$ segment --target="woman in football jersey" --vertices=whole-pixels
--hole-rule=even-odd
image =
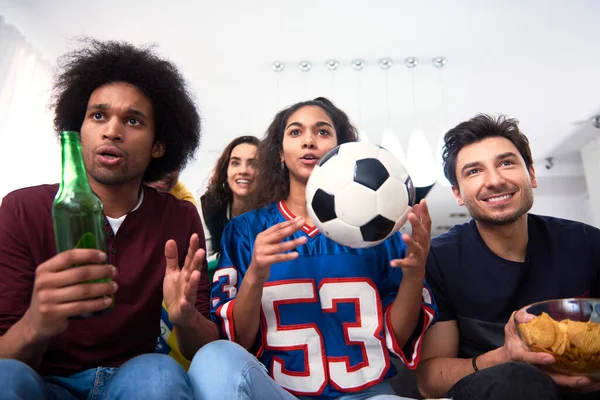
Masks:
[[[259,208],[231,221],[224,231],[219,264],[213,280],[211,310],[229,341],[220,341],[204,346],[195,356],[190,369],[191,379],[199,399],[274,399],[319,398],[366,399],[375,396],[397,398],[387,380],[397,372],[390,362],[390,354],[398,357],[410,368],[416,368],[422,335],[436,318],[436,307],[424,280],[426,259],[429,247],[431,223],[425,202],[416,205],[409,217],[413,230],[412,236],[395,234],[379,245],[362,250],[338,245],[314,228],[306,209],[305,188],[312,169],[327,152],[340,144],[357,140],[357,135],[346,114],[323,97],[291,106],[277,114],[259,147],[259,173],[261,177],[256,190],[255,206]],[[255,350],[259,361],[249,354],[244,348]]]

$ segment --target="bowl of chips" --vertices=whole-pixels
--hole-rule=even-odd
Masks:
[[[516,330],[521,341],[532,351],[549,353],[555,357],[556,361],[550,368],[555,372],[571,375],[586,375],[593,379],[600,380],[600,299],[570,298],[568,299],[558,299],[540,302],[529,305],[518,311],[515,315]]]

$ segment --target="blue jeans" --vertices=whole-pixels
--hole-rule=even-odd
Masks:
[[[192,389],[186,372],[178,363],[168,356],[159,354],[145,354],[136,357],[126,362],[119,368],[96,368],[83,371],[67,377],[58,377],[54,376],[42,377],[27,365],[19,361],[10,359],[0,359],[0,390],[2,399],[18,399],[27,400],[31,399],[64,400],[137,399],[149,400],[168,399],[193,399]]]
[[[205,345],[195,355],[188,371],[196,399],[201,400],[294,400],[299,399],[285,390],[270,377],[264,365],[242,347],[233,342],[220,340]],[[390,383],[384,382],[360,392],[344,395],[339,399],[347,400],[382,399],[405,399],[407,398],[395,396]],[[300,399],[310,399],[310,397],[300,397]]]

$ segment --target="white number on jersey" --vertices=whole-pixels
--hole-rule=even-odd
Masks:
[[[373,284],[366,280],[356,279],[337,279],[333,280],[323,280],[320,286],[318,299],[314,280],[296,280],[288,283],[280,282],[264,285],[262,301],[262,311],[266,325],[264,349],[279,351],[304,350],[306,363],[304,373],[288,371],[281,359],[274,357],[272,371],[274,380],[285,388],[298,394],[307,395],[318,395],[327,384],[327,376],[334,387],[341,390],[360,390],[383,378],[389,366],[389,356],[386,350],[384,340],[375,336],[383,329],[383,315],[378,293]],[[318,302],[320,298],[321,309],[326,313],[336,313],[338,303],[354,303],[357,315],[356,322],[344,324],[344,334],[348,345],[359,345],[363,350],[364,361],[354,366],[350,365],[349,357],[326,357],[323,337],[316,324],[288,325],[282,326],[278,319],[278,308],[280,304],[310,302]]]
[[[238,273],[236,269],[232,267],[224,268],[215,271],[213,278],[213,282],[217,282],[223,277],[227,277],[227,282],[222,287],[222,291],[227,293],[226,298],[232,299],[236,297],[237,293]],[[220,300],[219,298],[213,298],[212,301],[213,307],[216,307]]]

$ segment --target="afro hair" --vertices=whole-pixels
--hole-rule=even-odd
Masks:
[[[170,172],[183,169],[187,163],[193,156],[200,143],[201,129],[201,121],[195,101],[188,89],[185,81],[175,65],[155,54],[152,47],[137,47],[126,42],[102,41],[90,38],[79,39],[82,44],[81,48],[71,51],[58,59],[58,70],[54,81],[52,107],[55,111],[54,126],[57,134],[65,130],[80,131],[85,116],[89,98],[96,89],[106,84],[117,82],[125,82],[134,86],[147,96],[153,107],[155,130],[155,141],[163,141],[166,149],[164,156],[152,160],[144,175],[144,181],[153,181]]]

